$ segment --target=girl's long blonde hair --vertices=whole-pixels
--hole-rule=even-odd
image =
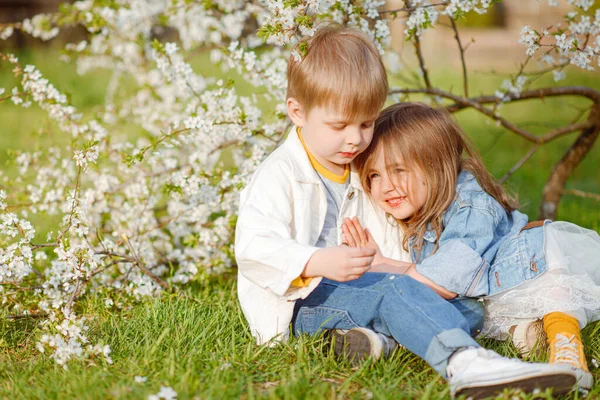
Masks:
[[[422,248],[424,233],[431,228],[435,230],[438,240],[443,229],[442,216],[454,200],[457,178],[460,170],[467,170],[474,175],[482,189],[497,200],[508,213],[516,208],[516,200],[508,195],[489,173],[476,150],[469,143],[461,129],[446,110],[433,108],[422,103],[397,103],[385,109],[376,120],[372,142],[368,149],[355,159],[355,166],[359,173],[362,185],[370,196],[371,184],[368,173],[380,148],[382,148],[386,166],[391,167],[397,161],[401,159],[409,171],[420,170],[425,178],[427,187],[427,198],[424,206],[407,219],[396,221],[404,231],[403,248],[408,251],[408,238],[415,237],[414,247],[418,252]]]

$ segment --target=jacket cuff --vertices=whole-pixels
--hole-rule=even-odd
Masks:
[[[283,296],[288,290],[292,286],[292,282],[300,276],[309,260],[315,252],[321,248],[305,245],[296,244],[287,249],[286,250],[286,260],[293,260],[284,274],[280,282],[274,287],[271,289],[278,295]]]
[[[487,264],[477,253],[471,251],[462,253],[460,258],[448,257],[449,254],[435,254],[426,258],[423,262],[416,264],[416,268],[417,272],[450,291],[457,293],[461,296],[466,296],[470,297],[485,294],[483,291],[487,289],[487,279],[485,267]],[[481,286],[482,281],[486,283],[485,288]]]

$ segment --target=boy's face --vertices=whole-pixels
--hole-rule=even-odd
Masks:
[[[395,160],[387,160],[391,165],[386,165],[385,155],[381,147],[371,155],[375,160],[367,173],[370,181],[370,191],[371,196],[377,205],[387,213],[392,215],[396,220],[403,220],[412,216],[423,207],[427,199],[427,185],[423,173],[417,168],[409,168],[401,157]]]
[[[320,107],[313,108],[308,114],[304,113],[301,106],[293,99],[288,99],[288,113],[295,124],[302,128],[301,133],[304,141],[309,151],[325,168],[337,174],[342,174],[347,164],[351,163],[357,155],[366,149],[372,140],[375,119],[376,115],[351,121],[330,108]]]

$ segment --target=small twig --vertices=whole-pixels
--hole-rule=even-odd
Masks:
[[[76,206],[78,202],[78,193],[80,189],[80,181],[82,169],[81,165],[78,168],[75,185],[75,189],[73,193],[73,197],[71,209],[68,222],[64,229],[58,237],[56,241],[58,244],[61,240],[71,228],[72,221]]]
[[[83,283],[83,285],[87,283],[88,281],[84,279],[79,279],[81,280],[77,280],[75,287],[69,299],[66,304],[66,309],[70,311],[73,303],[75,299],[78,295]]]
[[[570,124],[566,126],[552,130],[548,132],[544,135],[538,138],[537,144],[545,144],[559,137],[569,133],[586,129],[592,126],[592,124],[589,120],[585,122],[576,124]]]
[[[418,6],[410,7],[411,6],[396,9],[379,11],[379,14],[393,13],[404,12],[411,12],[417,9],[418,8],[425,8],[441,6],[449,4],[448,2],[443,2],[439,3],[427,4]]]
[[[129,248],[134,258],[133,263],[145,274],[158,284],[165,290],[168,291],[170,290],[169,285],[153,273],[143,265],[135,253],[133,247],[128,239],[126,235],[122,235],[122,236]]]
[[[499,181],[500,184],[502,184],[513,174],[528,160],[531,158],[531,157],[540,146],[539,144],[536,144],[516,163]]]
[[[0,282],[0,286],[4,286],[9,285],[14,286],[16,291],[31,291],[44,288],[43,287],[43,286],[20,287],[17,283],[9,282]]]
[[[15,320],[33,318],[43,318],[47,316],[49,314],[45,313],[34,313],[30,314],[26,314],[10,315],[6,317],[7,319],[11,320]]]
[[[51,243],[37,244],[33,244],[32,242],[31,247],[32,250],[36,250],[40,248],[44,248],[55,247],[59,246],[55,243]]]
[[[560,64],[559,64],[542,69],[535,71],[527,72],[523,72],[522,75],[525,76],[534,76],[537,78],[544,74],[560,68],[563,68],[569,65],[569,62],[565,62]]]
[[[115,260],[103,267],[99,268],[95,271],[91,273],[90,277],[94,277],[94,276],[103,272],[108,269],[114,265],[124,262],[126,262],[127,261],[119,260]]]
[[[420,68],[423,75],[423,78],[427,89],[431,89],[432,87],[429,77],[428,71],[426,67],[424,58],[422,53],[420,40],[419,36],[415,33],[413,37],[414,45],[416,54],[419,61]],[[405,5],[409,14],[411,10],[414,10],[420,7],[413,8],[410,1],[410,0],[405,0]]]
[[[429,74],[427,69],[425,63],[421,48],[419,36],[415,35],[414,40],[416,54],[419,60],[420,68],[422,72],[426,87],[431,90],[432,86],[429,78]]]
[[[463,79],[464,91],[465,97],[469,97],[468,92],[468,85],[467,70],[465,58],[465,48],[463,48],[460,38],[457,26],[453,18],[450,18],[452,28],[454,31],[456,40],[459,48],[461,59],[462,68],[463,74]]]
[[[569,189],[563,191],[563,194],[566,194],[573,195],[585,198],[594,199],[592,200],[600,201],[600,194],[590,193],[575,189]]]

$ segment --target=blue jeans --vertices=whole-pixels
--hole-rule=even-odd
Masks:
[[[305,299],[296,301],[293,320],[293,330],[296,335],[303,333],[314,334],[326,329],[349,329],[357,327],[365,327],[392,337],[410,351],[423,359],[445,378],[448,358],[459,348],[479,346],[469,333],[481,328],[483,317],[481,305],[472,299],[459,299],[452,303],[443,299],[427,286],[405,275],[377,273],[367,273],[358,279],[347,282],[339,282],[323,279],[316,289]]]

